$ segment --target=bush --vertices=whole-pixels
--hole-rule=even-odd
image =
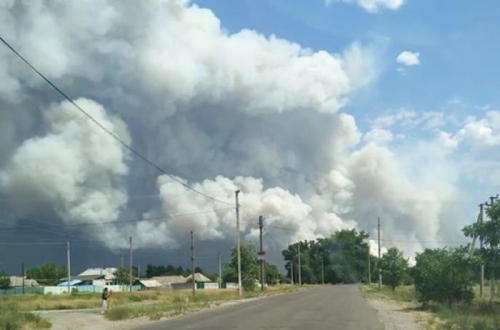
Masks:
[[[450,306],[454,303],[459,302],[463,302],[470,303],[474,297],[472,276],[471,275],[471,262],[463,248],[457,249],[427,249],[416,256],[416,264],[413,270],[416,294],[419,302],[426,306],[431,302],[446,303]]]
[[[38,315],[31,313],[25,312],[21,312],[16,304],[12,303],[2,303],[0,306],[0,329],[8,329],[10,330],[25,329],[29,324],[30,328],[47,329],[51,327],[51,323]]]
[[[242,279],[242,287],[245,291],[249,292],[254,291],[256,286],[255,279],[250,277],[246,277]]]

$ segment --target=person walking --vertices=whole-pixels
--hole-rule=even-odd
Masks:
[[[107,311],[108,305],[107,301],[109,296],[108,292],[108,288],[104,288],[101,296],[102,304],[101,314],[103,314]]]

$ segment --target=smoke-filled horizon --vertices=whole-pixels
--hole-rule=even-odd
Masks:
[[[354,41],[336,53],[306,48],[291,41],[250,30],[228,33],[213,12],[183,0],[141,2],[97,1],[90,3],[40,1],[35,3],[7,2],[0,14],[0,28],[6,40],[104,126],[166,170],[171,175],[200,192],[227,203],[216,202],[189,189],[136,158],[47,85],[4,47],[0,47],[0,153],[0,199],[2,226],[43,239],[48,227],[61,229],[57,237],[88,239],[113,251],[127,249],[129,236],[134,237],[134,248],[174,251],[184,244],[191,229],[209,250],[211,242],[234,242],[235,234],[234,190],[240,190],[242,238],[253,241],[258,237],[257,216],[265,216],[265,238],[274,260],[280,259],[280,249],[298,240],[329,236],[338,230],[354,228],[367,231],[376,240],[376,218],[380,215],[385,245],[398,246],[409,256],[433,242],[459,239],[460,226],[470,215],[456,204],[464,195],[458,184],[459,172],[448,170],[447,146],[460,142],[460,130],[432,141],[408,144],[396,151],[386,142],[388,131],[382,128],[361,132],[355,117],[344,110],[355,93],[374,83],[380,71],[377,46]],[[16,242],[15,235],[1,239]],[[24,219],[32,224],[22,228]]]

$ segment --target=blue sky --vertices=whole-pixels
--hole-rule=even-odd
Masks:
[[[221,21],[223,27],[230,32],[236,32],[244,28],[253,29],[267,36],[272,34],[317,50],[323,49],[332,52],[338,52],[355,40],[367,44],[375,44],[381,52],[379,65],[384,69],[377,81],[359,95],[345,110],[354,114],[359,119],[365,114],[371,114],[404,107],[419,111],[460,111],[470,113],[479,111],[472,106],[464,109],[450,105],[449,100],[458,100],[471,105],[496,105],[500,100],[497,78],[500,74],[500,66],[496,65],[500,46],[500,35],[494,32],[500,30],[500,21],[496,18],[500,8],[499,1],[485,1],[477,2],[465,0],[408,0],[397,10],[381,8],[375,13],[370,13],[357,5],[340,2],[334,2],[326,6],[323,1],[285,0],[266,0],[260,1],[244,0],[225,2],[213,0],[198,0],[197,4],[211,9]],[[397,73],[396,55],[405,50],[420,53],[421,65],[408,68],[404,76]]]

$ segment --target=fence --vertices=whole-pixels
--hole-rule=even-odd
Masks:
[[[83,285],[79,286],[71,286],[71,290],[74,291],[89,293],[101,293],[105,287],[115,292],[129,291],[130,287],[127,285],[109,285],[105,286],[97,285]],[[49,294],[56,295],[68,293],[68,286],[44,286],[30,287],[26,286],[24,289],[24,294]],[[207,290],[230,289],[237,289],[238,285],[235,283],[223,283],[219,287],[219,283],[213,282],[205,283],[199,281],[196,285],[196,290]],[[16,287],[4,290],[0,290],[0,295],[23,295],[23,287]],[[174,290],[187,290],[192,289],[192,283],[177,283],[170,286]],[[132,291],[141,291],[141,285],[132,286]]]
[[[74,291],[89,293],[101,293],[105,287],[115,292],[129,291],[130,287],[126,285],[112,285],[106,286],[86,285],[81,286],[71,286],[71,290]],[[50,286],[40,286],[38,287],[25,287],[24,294],[51,294],[56,295],[63,294],[68,292],[68,287]],[[10,289],[4,290],[0,290],[0,295],[16,295],[23,294],[23,287],[16,287]],[[132,291],[138,291],[142,288],[139,286],[132,286]]]

